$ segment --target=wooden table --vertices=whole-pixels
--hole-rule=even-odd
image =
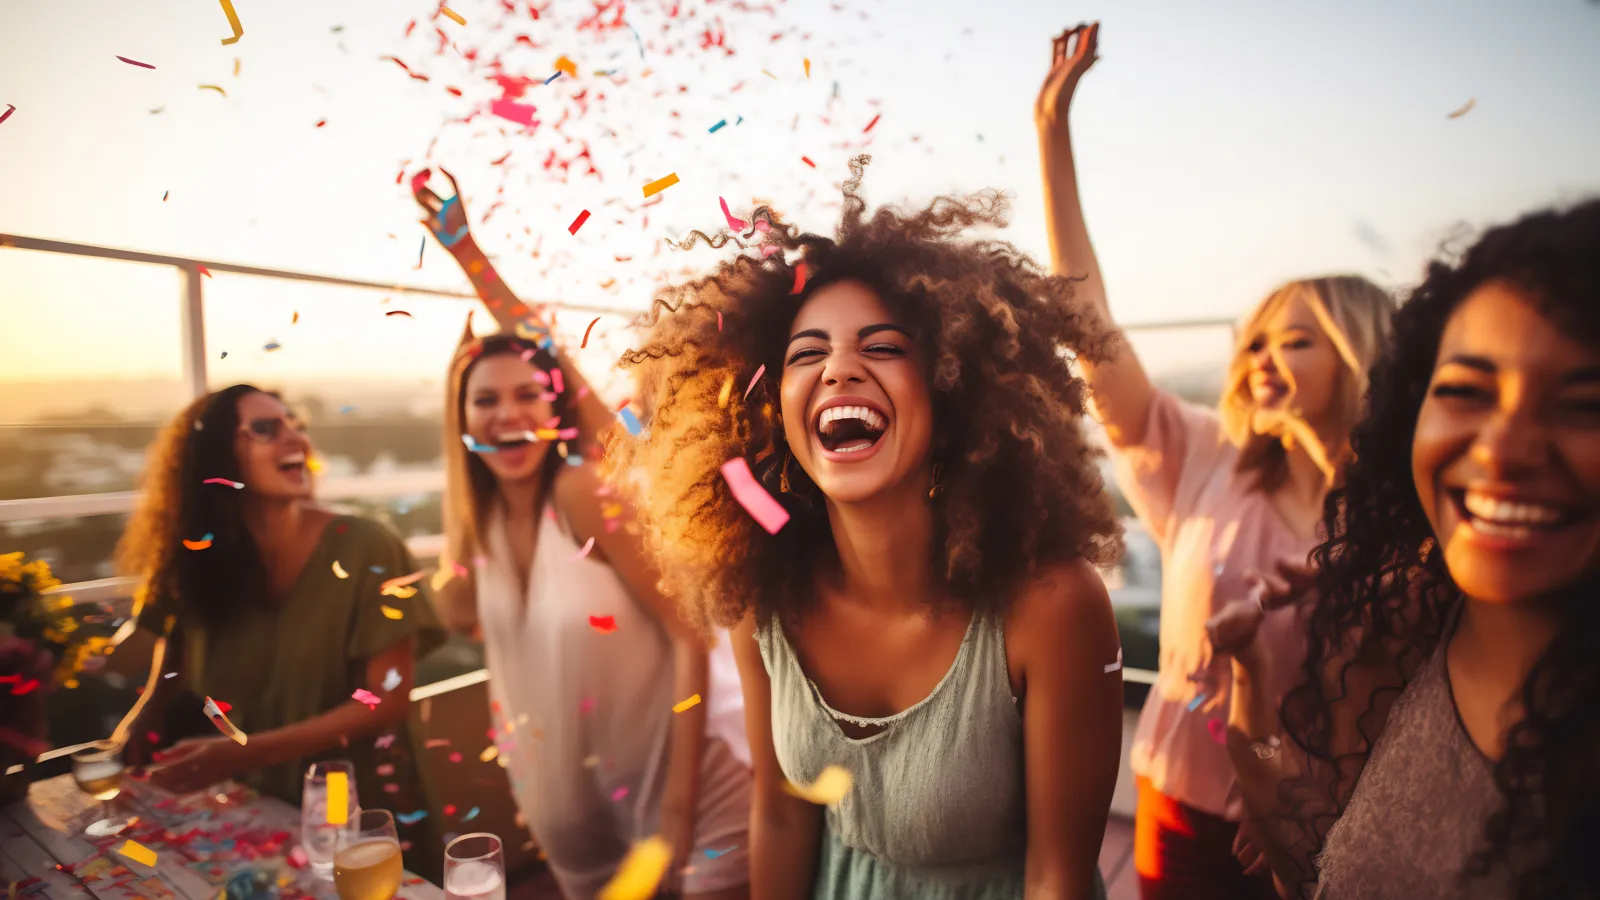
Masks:
[[[276,871],[284,898],[336,899],[332,883],[317,879],[288,860],[299,844],[300,810],[279,800],[235,788],[224,793],[175,798],[147,784],[127,781],[118,808],[139,820],[116,837],[98,838],[77,835],[73,824],[96,803],[77,790],[70,774],[33,783],[27,799],[0,811],[0,891],[16,883],[16,898],[93,898],[103,900],[212,900],[235,873],[251,868]],[[443,900],[440,889],[407,871],[398,900]],[[158,854],[155,867],[140,864],[113,852],[131,838]]]

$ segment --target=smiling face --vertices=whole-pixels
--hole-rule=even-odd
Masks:
[[[802,306],[791,325],[781,382],[781,406],[786,440],[797,462],[833,503],[858,503],[904,490],[907,497],[924,496],[929,486],[933,421],[931,394],[908,324],[899,322],[875,292],[861,283],[846,280],[822,287]]]
[[[1261,435],[1281,432],[1281,422],[1286,415],[1300,418],[1319,432],[1330,415],[1343,360],[1302,291],[1297,291],[1254,322],[1249,344],[1241,352],[1247,373],[1245,387],[1254,406],[1251,417],[1251,430]]]
[[[554,405],[548,373],[513,353],[497,353],[478,359],[473,365],[464,386],[462,422],[467,436],[479,447],[495,447],[495,452],[476,453],[500,482],[519,481],[535,477],[551,447],[551,442],[537,440],[535,431],[553,426]]]
[[[234,437],[234,450],[243,482],[253,494],[272,499],[306,499],[312,496],[313,485],[308,466],[312,446],[307,436],[305,424],[278,399],[266,393],[250,392],[236,400],[240,425]]]
[[[1567,338],[1514,287],[1496,281],[1478,288],[1458,305],[1441,338],[1436,366],[1416,424],[1411,464],[1419,498],[1442,547],[1451,576],[1467,595],[1488,602],[1516,603],[1531,600],[1600,570],[1600,351]]]

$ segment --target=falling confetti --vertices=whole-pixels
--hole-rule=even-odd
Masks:
[[[643,187],[643,197],[648,198],[670,187],[679,183],[679,179],[676,173],[672,173],[662,178],[647,184]]]
[[[380,610],[387,619],[394,620],[400,620],[404,618],[404,611],[385,605],[380,605]]]
[[[810,77],[811,63],[808,57],[803,59],[805,77],[809,80]]]
[[[192,541],[186,539],[182,541],[183,546],[192,551],[199,551],[207,549],[212,546],[214,535],[209,532],[197,541]]]
[[[575,235],[577,232],[590,217],[590,210],[584,209],[575,219],[569,227],[569,233]]]
[[[214,90],[226,98],[227,96],[226,92],[222,87],[214,85],[203,84],[198,86],[201,89],[205,89]]]
[[[349,804],[349,786],[347,773],[335,771],[326,773],[326,823],[333,825],[343,825],[348,822]]]
[[[458,25],[466,26],[466,20],[460,15],[446,6],[441,6],[440,13],[455,21]]]
[[[611,799],[615,802],[619,802],[627,797],[631,790],[625,785],[619,787],[612,792]]]
[[[576,560],[586,558],[593,547],[595,540],[592,535],[587,540],[583,547],[579,551],[573,555],[572,559]]]
[[[391,586],[382,590],[381,594],[385,596],[391,596],[401,599],[409,599],[414,596],[418,591],[416,587],[398,586]],[[398,616],[391,616],[391,618],[398,618]]]
[[[615,876],[603,887],[598,896],[598,900],[647,900],[655,895],[671,861],[671,846],[659,836],[653,836],[632,847],[618,868]]]
[[[572,60],[563,55],[555,62],[554,67],[560,72],[564,72],[570,77],[576,78],[578,74],[577,66]]]
[[[689,697],[689,698],[678,703],[673,706],[673,713],[681,713],[701,703],[702,699],[700,694],[696,693]]]
[[[16,108],[14,105],[7,103],[8,108],[4,113],[0,113],[0,123],[2,123],[13,114]]]
[[[222,45],[230,45],[237,42],[243,36],[243,28],[230,0],[219,0],[229,24],[233,31],[233,36],[221,40]]]
[[[351,694],[351,698],[368,706],[369,710],[374,709],[382,702],[382,698],[364,689],[357,689]]]
[[[720,469],[736,500],[769,534],[775,534],[789,521],[789,514],[755,479],[744,458],[734,458],[723,464]]]
[[[135,862],[152,867],[156,865],[158,856],[155,852],[133,840],[128,839],[121,847],[117,848],[117,853]]]
[[[480,761],[487,763],[496,759],[499,755],[499,748],[495,745],[490,745],[481,752],[479,756]]]
[[[802,787],[789,782],[785,782],[784,789],[790,794],[815,804],[830,806],[837,804],[849,793],[853,782],[849,771],[838,765],[828,765],[810,786]]]
[[[209,278],[213,277],[208,268],[203,265],[197,265],[196,267],[198,272],[202,275]]]
[[[1469,98],[1469,100],[1461,107],[1451,112],[1447,116],[1448,119],[1456,119],[1465,115],[1475,107],[1475,98]]]
[[[637,437],[642,434],[643,428],[637,417],[630,409],[626,407],[619,411],[619,415],[630,435]]]
[[[473,806],[462,819],[463,822],[471,821],[479,815],[480,811],[479,807]]]
[[[403,824],[410,825],[414,824],[427,817],[428,813],[424,810],[420,810],[409,813],[395,815],[395,819]]]
[[[1104,673],[1111,673],[1121,669],[1123,665],[1123,650],[1119,647],[1116,661],[1110,664],[1104,665]]]
[[[1206,700],[1206,695],[1202,693],[1203,694],[1197,694],[1187,705],[1187,710],[1192,712],[1198,709]]]
[[[726,408],[731,397],[731,393],[734,383],[734,377],[730,374],[726,379],[722,389],[719,395],[718,402],[720,408]]]
[[[709,133],[715,133],[719,130],[727,125],[726,119],[722,119],[709,128]]]
[[[743,396],[747,399],[760,379],[766,369],[763,363],[757,370],[753,376]]]
[[[803,156],[801,158],[804,163],[815,170],[816,165],[809,157]]]
[[[594,325],[599,322],[601,317],[596,317],[588,326],[585,331],[582,341],[580,345],[580,349],[586,348],[587,342]]]
[[[141,62],[120,56],[116,56],[117,59],[123,62],[131,65],[148,69],[155,69],[155,66],[151,64]]]
[[[1207,729],[1210,736],[1216,743],[1225,745],[1227,727],[1225,721],[1220,718],[1214,718],[1207,721]]]
[[[613,615],[601,616],[590,615],[589,622],[593,629],[602,634],[609,634],[613,633],[618,629]]]
[[[795,281],[790,293],[794,295],[800,294],[804,289],[807,277],[807,270],[805,262],[801,261],[795,266]]]
[[[203,484],[217,484],[222,485],[236,489],[243,489],[245,485],[239,482],[235,482],[228,479],[218,477],[204,479]]]

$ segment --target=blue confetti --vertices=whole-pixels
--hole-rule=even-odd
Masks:
[[[382,566],[378,566],[374,565],[369,567],[370,571],[376,574],[381,574],[385,572],[385,568]]]
[[[494,453],[498,452],[498,448],[492,445],[480,444],[470,435],[463,434],[462,439],[464,444],[470,452],[477,453]]]
[[[714,133],[728,124],[724,118],[709,129],[709,133]]]
[[[394,818],[404,824],[411,825],[427,817],[428,814],[424,809],[409,813],[395,815]]]
[[[740,115],[735,123],[736,126],[740,124],[742,124],[743,119],[742,115]]]
[[[343,406],[340,410],[340,414],[348,414],[356,410],[356,406]]]
[[[619,415],[630,435],[637,437],[641,434],[643,429],[641,424],[630,408],[625,407],[620,411]]]
[[[737,845],[720,850],[709,848],[703,851],[705,856],[709,859],[716,859],[737,849]]]
[[[546,86],[558,78],[563,74],[561,71],[557,71],[557,72],[543,82]]]
[[[207,532],[201,539],[202,542],[205,542],[214,540],[214,534]]]
[[[476,817],[477,817],[480,811],[479,807],[474,806],[462,819],[463,822],[470,821]]]
[[[576,454],[572,454],[566,457],[566,463],[570,466],[577,467],[582,465],[582,458]]]
[[[1193,712],[1207,699],[1206,695],[1202,693],[1194,697],[1187,706],[1188,711]]]
[[[272,351],[280,349],[280,345],[278,342],[272,341],[265,344],[263,348],[264,351]]]

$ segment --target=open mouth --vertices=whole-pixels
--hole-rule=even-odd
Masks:
[[[1474,530],[1488,537],[1510,540],[1527,540],[1539,534],[1553,533],[1569,526],[1579,519],[1579,513],[1572,509],[1546,503],[1526,500],[1514,501],[1466,489],[1451,489],[1449,493],[1459,512]]]
[[[277,467],[283,474],[299,476],[304,475],[307,470],[307,456],[303,453],[297,453],[279,460]]]
[[[494,435],[492,441],[493,445],[502,450],[514,450],[532,444],[538,440],[536,432],[524,430],[502,432]]]
[[[819,440],[825,450],[841,453],[861,452],[870,449],[881,439],[888,426],[888,419],[876,410],[863,406],[835,406],[824,409],[819,417],[816,429]]]

